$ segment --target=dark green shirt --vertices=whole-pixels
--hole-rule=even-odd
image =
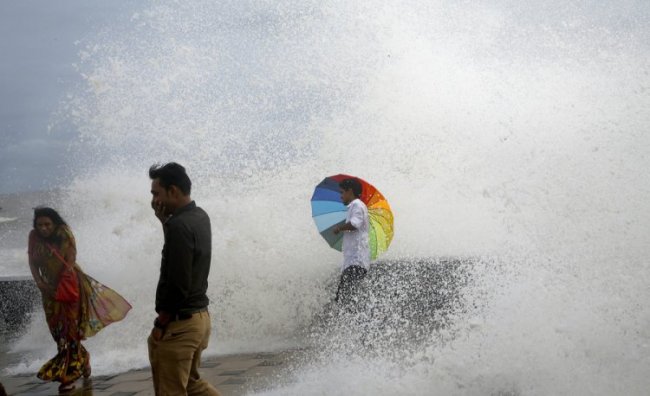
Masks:
[[[209,300],[206,294],[211,260],[211,228],[209,216],[193,202],[177,210],[163,225],[165,243],[163,247],[159,281],[156,292],[156,312],[164,311],[173,314],[191,311],[207,307]]]

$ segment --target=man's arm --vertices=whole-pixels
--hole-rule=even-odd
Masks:
[[[194,250],[194,242],[193,237],[189,230],[183,225],[174,224],[169,226],[167,230],[166,241],[165,261],[166,273],[164,274],[166,281],[166,286],[162,293],[158,297],[158,302],[159,314],[158,321],[162,326],[166,326],[170,322],[171,316],[177,312],[179,308],[188,297],[191,289],[192,277],[192,270]]]
[[[357,229],[355,226],[350,223],[345,223],[342,225],[340,225],[334,228],[333,230],[334,234],[337,234],[343,231],[356,231]]]
[[[337,234],[342,231],[356,231],[361,225],[363,221],[363,210],[357,205],[353,204],[350,208],[350,221],[338,226],[333,230],[334,234]]]

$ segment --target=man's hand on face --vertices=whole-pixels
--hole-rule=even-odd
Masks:
[[[163,224],[171,215],[172,214],[168,214],[166,210],[166,207],[161,204],[163,203],[157,202],[153,202],[152,200],[152,207],[154,210],[155,215]]]

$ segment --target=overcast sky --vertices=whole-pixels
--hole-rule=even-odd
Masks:
[[[47,132],[52,115],[63,96],[81,80],[72,65],[78,61],[79,41],[93,35],[99,27],[105,26],[128,11],[122,2],[113,2],[101,0],[59,0],[55,2],[28,0],[0,1],[0,193],[40,190],[54,187],[66,177],[65,163],[66,149],[76,134],[73,129],[53,134]]]

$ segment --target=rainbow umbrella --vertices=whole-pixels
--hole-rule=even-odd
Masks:
[[[363,180],[349,175],[340,174],[326,178],[317,185],[311,199],[312,216],[319,232],[332,248],[342,251],[343,232],[336,235],[333,232],[334,227],[345,222],[347,208],[341,201],[339,189],[339,183],[346,178],[354,178],[360,181],[362,186],[362,193],[360,199],[367,205],[369,217],[369,244],[372,261],[387,250],[393,237],[393,216],[389,205],[385,198],[375,187]]]

